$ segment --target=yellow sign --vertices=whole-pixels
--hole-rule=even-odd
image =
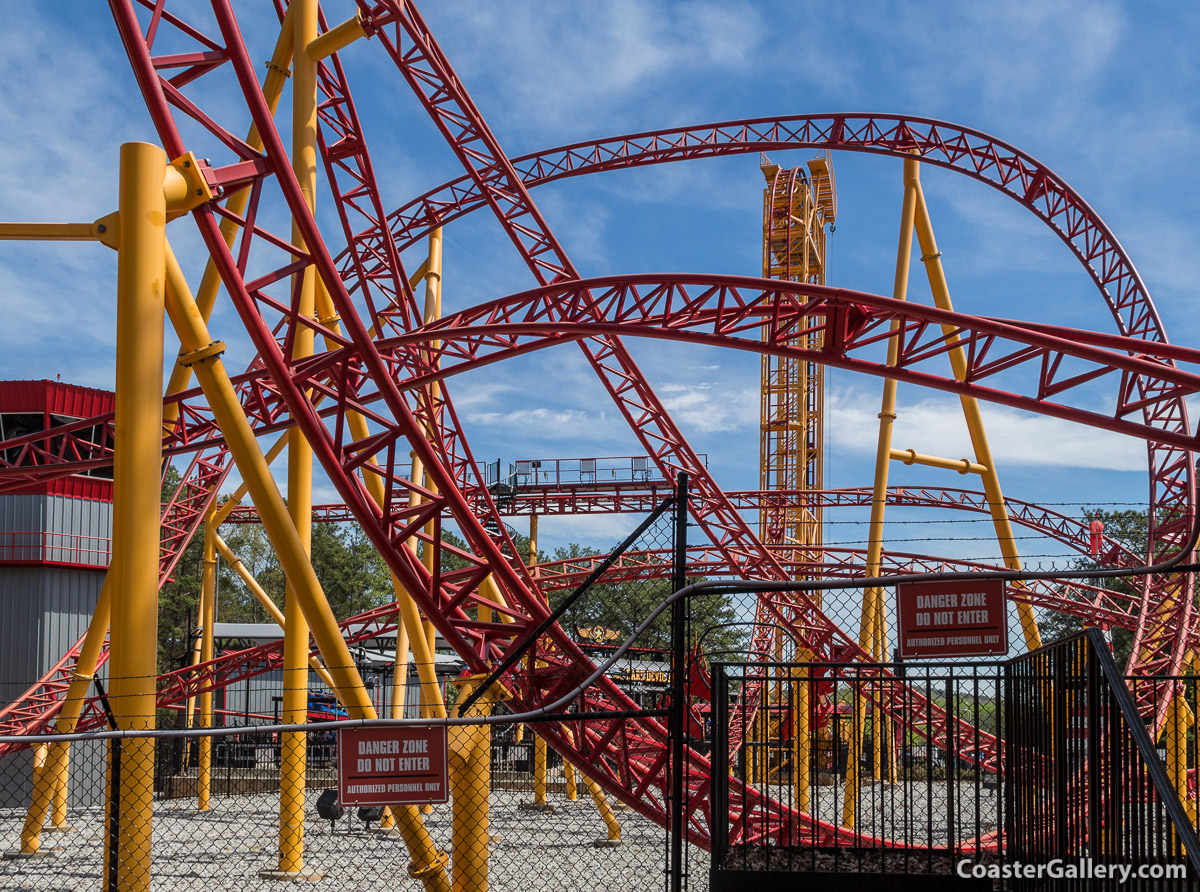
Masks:
[[[618,631],[606,628],[600,625],[590,627],[577,627],[577,634],[579,638],[598,643],[616,640],[621,635]]]
[[[631,667],[621,674],[621,678],[631,681],[665,684],[669,684],[669,672],[661,670],[639,669]]]

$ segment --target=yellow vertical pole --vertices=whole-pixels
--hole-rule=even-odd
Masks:
[[[420,638],[429,664],[429,670],[436,677],[436,631],[429,620],[425,619],[418,625],[416,637]],[[438,708],[444,709],[440,687],[436,683],[432,685],[422,684],[420,688],[419,710],[422,717],[427,718],[434,714]],[[422,551],[422,561],[432,581],[434,575],[434,564],[437,552],[436,544],[433,540],[435,525],[430,523],[425,526],[424,532],[429,538],[426,542]],[[419,484],[424,481],[424,469],[414,452],[413,456],[412,481]],[[422,813],[432,813],[432,803],[421,806]],[[414,491],[413,502],[419,498]]]
[[[428,257],[425,274],[426,293],[422,321],[427,324],[440,317],[441,310],[442,246],[443,234],[440,226],[430,232],[428,243]],[[436,685],[430,686],[423,684],[421,688],[421,714],[425,717],[436,714],[440,710],[444,713],[440,689]],[[430,660],[435,652],[436,631],[430,622],[426,621],[421,626]],[[436,544],[424,547],[422,557],[427,571],[433,575]],[[414,454],[412,481],[419,484],[424,476],[424,469]],[[430,387],[431,396],[435,401],[440,394],[440,385],[435,381]],[[432,522],[425,526],[425,536],[433,537],[434,526]],[[436,492],[436,488],[432,483],[425,482],[432,492]],[[426,436],[432,438],[434,431],[426,430]],[[436,349],[438,342],[434,341],[430,348]]]
[[[167,255],[168,279],[167,310],[180,340],[185,360],[191,359],[196,377],[260,514],[262,525],[276,552],[285,576],[296,585],[298,600],[311,627],[319,651],[335,684],[335,692],[353,718],[376,719],[376,714],[339,627],[291,520],[217,349],[179,267],[168,246]],[[444,866],[447,857],[437,850],[415,807],[396,809],[400,830],[412,859],[410,876],[421,881],[427,892],[448,892],[449,885]]]
[[[865,695],[861,688],[862,683],[859,678],[851,682],[858,689],[853,692],[852,699],[853,704],[852,725],[848,738],[849,745],[843,794],[842,823],[846,828],[854,829],[856,821],[860,782],[860,766],[863,731],[863,725],[865,718]]]
[[[56,777],[53,793],[50,828],[51,832],[67,832],[73,830],[74,826],[67,824],[68,788],[65,774]],[[53,769],[53,762],[48,762],[48,769]]]
[[[455,892],[487,892],[488,882],[491,725],[481,724],[451,727],[448,734],[449,774],[452,797],[452,845],[453,857],[452,887]],[[507,698],[507,692],[493,684],[472,706],[467,715],[482,717],[490,714],[494,703]],[[457,703],[462,703],[486,676],[476,675],[452,680],[458,689]],[[457,704],[453,710],[455,715],[460,715]]]
[[[566,789],[566,797],[568,801],[576,801],[578,797],[576,777],[573,765],[564,759],[564,770]]]
[[[442,292],[442,250],[443,234],[441,226],[431,230],[428,240],[428,255],[425,277],[426,289],[423,322],[427,324],[440,318]],[[444,715],[444,707],[440,688],[422,686],[423,715],[435,714],[440,709]],[[436,652],[436,631],[431,622],[425,620],[424,627],[427,649],[432,661]],[[424,563],[428,572],[433,576],[436,548],[436,543],[424,549]],[[440,395],[440,384],[434,381],[430,386],[431,398],[436,401]],[[425,528],[426,535],[433,537],[435,526],[431,521]],[[426,486],[432,492],[437,492],[436,485],[426,479]],[[426,436],[432,439],[434,432],[426,429]],[[435,350],[439,343],[435,341],[430,346]],[[425,812],[432,811],[432,806],[425,806]],[[437,701],[428,698],[431,693]]]
[[[55,790],[55,774],[52,770],[48,756],[48,747],[42,743],[34,747],[33,772],[33,792],[30,805],[27,811],[21,837],[20,854],[27,857],[37,857],[40,851],[40,833]]]
[[[421,717],[436,715],[439,708],[444,711],[440,690],[436,678],[436,672],[434,643],[429,634],[430,624],[420,619],[419,611],[410,596],[406,598],[411,610],[409,626],[409,642],[420,677],[419,704]],[[421,460],[412,452],[410,478],[417,486],[424,483],[424,471]],[[432,576],[436,548],[432,542],[427,542],[422,549],[422,564]],[[420,504],[421,496],[414,491],[410,495],[410,507]],[[428,536],[433,536],[432,525],[427,525],[425,531]]]
[[[977,462],[985,468],[981,476],[999,546],[1008,569],[1021,570],[1021,565],[992,454],[988,443],[978,402],[974,397],[963,395],[960,399]],[[942,309],[954,310],[925,199],[918,179],[916,183],[916,204],[915,228],[935,305]],[[1041,640],[1032,604],[1019,601],[1016,606],[1028,651],[1041,647]],[[961,338],[951,328],[943,326],[950,349],[948,353],[954,375],[960,381],[966,377],[967,361],[961,346],[955,346]]]
[[[195,727],[198,701],[198,695],[192,695],[187,698],[185,712],[185,727],[190,730]],[[196,635],[192,648],[190,665],[193,670],[201,663],[201,643],[200,636]],[[189,630],[189,634],[194,634],[199,628],[201,623],[203,591],[197,603],[198,611],[195,625]],[[185,765],[189,764],[191,747],[195,746],[195,740],[184,740],[183,761]],[[205,523],[209,522],[209,515],[206,514]]]
[[[421,686],[422,695],[435,704],[433,717],[445,717],[432,657],[428,653],[428,640],[423,632],[419,611],[415,602],[393,574],[391,580],[398,604],[398,610]],[[317,310],[321,322],[336,332],[340,331],[337,314],[324,284],[318,280],[316,292]],[[377,506],[384,503],[384,488],[382,477],[374,473],[363,473],[361,477],[368,494]],[[347,422],[352,436],[357,440],[365,439],[369,434],[366,419],[358,412],[347,412]],[[420,464],[418,460],[410,479],[418,482],[421,475]],[[410,504],[419,504],[419,498],[415,492],[410,495]],[[326,339],[327,349],[334,349],[338,344],[331,339]],[[385,811],[384,825],[390,827],[390,813]]]
[[[116,572],[111,627],[110,701],[117,726],[122,729],[153,729],[155,725],[157,662],[157,610],[162,410],[166,200],[164,190],[167,157],[161,148],[143,143],[128,143],[121,147],[117,319],[112,570]],[[122,741],[120,781],[110,793],[119,792],[118,833],[107,845],[117,847],[117,888],[122,892],[143,892],[151,887],[151,852],[154,739],[132,738]]]
[[[408,631],[397,608],[397,627],[395,637],[395,650],[393,668],[393,678],[390,702],[390,718],[402,718],[407,687],[409,648]]]
[[[214,520],[214,511],[211,507],[206,515],[204,527],[201,597],[198,610],[200,625],[199,659],[202,664],[214,659],[214,625],[216,613],[216,573],[217,565],[215,549],[216,527]],[[203,735],[198,742],[198,760],[197,809],[206,812],[210,806],[212,757],[212,737]],[[199,696],[197,727],[210,729],[213,725],[213,691],[207,690]]]
[[[897,381],[885,377],[883,384],[868,536],[868,546],[865,571],[868,577],[880,575],[883,547],[883,525],[886,506],[893,424],[896,417],[896,401]],[[904,160],[904,185],[901,221],[893,286],[893,299],[906,300],[917,200],[919,162],[912,157]],[[883,587],[874,586],[865,589],[860,624],[859,644],[878,662],[886,661],[886,609]],[[844,814],[857,803],[859,771],[856,759],[862,745],[863,719],[861,710],[856,706],[851,759],[856,763],[847,767]],[[882,742],[887,730],[877,709],[874,715],[872,764],[876,778],[884,775]],[[898,362],[899,346],[897,338],[889,339],[887,361],[892,367]],[[892,322],[891,331],[896,331],[897,323]],[[861,697],[864,692],[860,690],[854,693]]]
[[[318,0],[296,0],[291,4],[293,36],[292,137],[292,167],[309,210],[315,208],[317,101],[316,66],[305,50],[318,31]],[[307,733],[298,731],[285,733],[281,742],[278,868],[269,874],[274,878],[298,877],[315,878],[304,870],[304,813],[307,749]],[[307,722],[309,627],[299,603],[294,580],[288,580],[285,589],[285,617],[282,719],[285,724],[301,725]],[[312,451],[299,428],[292,428],[288,437],[287,510],[306,556],[311,553],[312,475]],[[298,290],[297,311],[303,320],[315,316],[315,270],[309,266],[293,278],[293,287]],[[314,354],[314,330],[302,322],[293,327],[292,359],[301,360]],[[296,223],[292,226],[292,243],[303,250],[305,245]]]
[[[794,800],[799,811],[808,813],[810,806],[811,771],[810,687],[809,672],[802,668],[793,670],[792,684],[794,689],[792,738],[793,742],[793,774]],[[810,655],[804,653],[802,662],[810,659]]]
[[[868,537],[866,575],[879,576],[883,546],[883,526],[886,504],[893,425],[896,415],[896,401],[897,381],[885,377],[883,385]],[[904,192],[901,224],[892,296],[897,300],[906,300],[912,247],[913,228],[917,202],[915,177],[919,164],[915,159],[906,159],[904,163]],[[868,650],[877,661],[883,661],[886,656],[879,651],[879,631],[883,624],[882,610],[884,590],[878,586],[866,589],[859,638],[860,646]],[[898,362],[899,344],[894,336],[888,344],[888,364],[893,366]],[[898,323],[893,322],[891,328],[894,333]]]
[[[547,747],[544,739],[535,729],[531,728],[533,735],[534,767],[534,796],[533,805],[543,807],[548,807],[547,796]]]
[[[1197,822],[1197,811],[1195,801],[1189,793],[1188,786],[1187,731],[1193,722],[1194,716],[1181,691],[1173,696],[1169,704],[1161,738],[1167,750],[1166,765],[1168,776],[1188,814],[1193,824]]]
[[[534,805],[539,806],[547,806],[547,748],[543,736],[532,729],[533,733],[534,765]],[[536,566],[538,559],[538,518],[537,514],[531,514],[529,524],[529,541],[528,564],[531,568]],[[529,666],[533,668],[533,661],[530,657]]]

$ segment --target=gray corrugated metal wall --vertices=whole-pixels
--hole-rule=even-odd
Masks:
[[[44,675],[85,632],[105,577],[102,572],[60,567],[0,567],[0,699],[9,704]],[[99,805],[103,798],[104,772],[103,750],[99,747],[72,747],[70,805],[74,807]],[[31,789],[31,750],[0,759],[0,807],[22,807],[27,804]]]
[[[105,567],[109,561],[112,526],[112,507],[110,503],[50,495],[27,494],[0,496],[0,555],[10,560],[45,560]]]
[[[50,566],[0,566],[0,703],[11,703],[46,673],[85,632],[105,577],[101,571]],[[83,562],[107,565],[107,542],[111,535],[111,504],[52,496],[18,495],[0,497],[0,533],[29,533],[30,554],[25,559],[80,561],[79,545],[83,543],[105,543],[105,548],[83,553]],[[72,757],[71,805],[96,805],[102,800],[104,769],[100,747],[74,747]],[[29,797],[32,753],[27,750],[0,761],[0,806],[24,806]],[[41,554],[42,533],[63,534],[63,540],[47,539],[50,548],[46,556]],[[23,555],[7,552],[4,556],[21,560]]]
[[[61,560],[95,566],[107,567],[110,558],[112,530],[112,504],[105,502],[69,498],[58,496],[47,496],[45,515],[47,532],[56,535],[48,540],[47,560]]]

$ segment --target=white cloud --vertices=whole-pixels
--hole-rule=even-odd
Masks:
[[[602,5],[563,4],[543,1],[515,5],[446,4],[429,12],[438,23],[453,21],[457,28],[438,31],[484,112],[503,122],[502,130],[524,134],[571,133],[694,102],[701,97],[679,89],[686,76],[716,79],[751,67],[766,31],[758,8],[747,3],[725,4],[710,2],[667,3],[624,0]]]
[[[555,441],[598,440],[610,433],[615,425],[613,419],[605,413],[594,413],[570,409],[555,409],[537,407],[504,411],[467,413],[466,420],[469,424],[502,429],[531,440]],[[615,422],[623,427],[623,422]]]
[[[1027,414],[996,405],[982,405],[989,445],[1002,476],[1004,466],[1028,466],[1082,468],[1145,473],[1147,459],[1144,441],[1049,417]],[[952,459],[975,457],[958,399],[928,399],[912,404],[899,403],[893,434],[893,446]],[[879,395],[844,390],[827,395],[827,435],[835,449],[869,455],[876,450],[878,426]]]
[[[748,429],[758,423],[759,399],[757,391],[749,388],[736,389],[705,382],[687,383],[676,383],[661,385],[657,390],[662,404],[681,427],[703,433],[729,432]]]
[[[640,517],[624,515],[579,515],[577,516],[558,516],[543,519],[540,524],[539,533],[539,540],[544,543],[548,534],[559,540],[593,542],[597,541],[611,545],[616,543],[626,536],[640,521]]]

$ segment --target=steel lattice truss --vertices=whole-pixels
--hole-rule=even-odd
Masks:
[[[547,346],[575,340],[664,480],[683,470],[691,477],[693,519],[710,544],[690,555],[698,571],[780,581],[797,573],[796,554],[763,546],[741,516],[752,497],[722,493],[620,342],[621,336],[662,337],[755,350],[904,380],[1142,437],[1148,442],[1152,558],[1177,552],[1193,520],[1193,442],[1183,399],[1200,388],[1200,377],[1175,365],[1200,359],[1195,352],[1171,346],[1138,273],[1104,223],[1061,179],[1022,151],[980,132],[915,117],[843,115],[759,119],[611,138],[508,159],[412,3],[358,1],[366,31],[387,54],[465,170],[464,175],[387,214],[344,70],[336,54],[319,65],[319,144],[346,245],[337,258],[304,201],[228,0],[211,0],[211,12],[167,0],[110,0],[114,18],[160,141],[170,158],[196,149],[215,199],[190,214],[258,355],[234,385],[257,434],[299,426],[344,504],[425,614],[474,672],[484,671],[545,615],[544,586],[567,583],[584,569],[564,566],[537,583],[513,554],[496,509],[462,434],[447,388],[453,374]],[[968,175],[1003,191],[1044,221],[1076,254],[1112,312],[1117,334],[1080,333],[940,311],[840,289],[739,277],[652,276],[582,279],[530,196],[532,187],[563,177],[696,158],[803,146],[911,157]],[[431,229],[483,207],[494,213],[539,287],[423,325],[400,253]],[[651,719],[584,720],[590,712],[634,707],[618,688],[602,679],[579,705],[581,719],[545,734],[574,764],[592,766],[602,787],[657,821],[666,819],[666,730]],[[1025,589],[1018,596],[1089,619],[1136,630],[1134,673],[1176,672],[1196,638],[1188,578],[1178,576],[1146,588],[1136,604],[1114,592],[1084,586]],[[188,455],[192,462],[164,514],[161,578],[166,578],[230,469],[220,430],[198,390],[171,397],[178,419],[164,435],[164,455]],[[0,493],[111,463],[111,440],[89,432],[112,427],[111,415],[0,443]],[[999,742],[944,713],[891,676],[878,674],[876,707],[937,743],[972,741],[960,756],[995,769]],[[857,644],[804,595],[770,595],[760,607],[819,661],[866,660]],[[553,626],[537,651],[546,668],[508,678],[517,708],[551,702],[592,671],[592,663],[563,630]],[[162,678],[159,704],[167,705],[280,665],[281,649],[268,644]],[[49,726],[74,666],[75,648],[21,700],[0,711],[0,729],[29,733]],[[320,276],[341,322],[302,317],[288,279],[309,266]],[[709,836],[707,761],[690,751],[687,833],[702,844]],[[436,529],[452,520],[466,540],[461,569],[430,574],[416,555],[416,544],[445,549]],[[393,630],[397,611],[390,605],[342,624],[347,641],[365,640]],[[1081,533],[1068,519],[1013,502],[1015,518],[1078,543]],[[782,808],[749,787],[731,790],[732,817],[750,827],[757,810]],[[897,493],[895,498],[986,510],[975,494],[946,490]],[[307,249],[266,228],[259,211],[285,206]],[[948,331],[965,347],[970,372],[959,382],[945,372]],[[308,360],[289,361],[291,341],[308,327],[327,348]],[[828,575],[852,574],[861,557],[828,549],[817,570]],[[945,566],[933,559],[895,554],[892,572]],[[420,458],[433,487],[421,487],[406,477],[410,449]],[[237,214],[217,203],[240,189],[250,190],[246,211]],[[1103,411],[1080,395],[1100,382],[1111,401]],[[901,360],[894,369],[879,360],[890,337],[898,338]],[[362,475],[377,475],[386,494],[380,506],[369,497]],[[646,573],[654,558],[630,556],[621,571]],[[490,573],[505,602],[485,598],[479,584]],[[1158,723],[1167,703],[1147,698],[1139,706]],[[370,433],[356,440],[347,419],[365,417]],[[471,618],[480,605],[507,621],[486,623]],[[261,151],[239,135],[249,123],[262,139]],[[1113,564],[1133,565],[1141,558],[1113,548]],[[79,727],[96,726],[101,716],[90,704]],[[238,84],[234,103],[211,83]],[[862,492],[821,495],[823,499],[862,499]],[[826,839],[848,831],[819,824]],[[815,826],[807,816],[791,812],[797,826]],[[235,230],[229,242],[218,229],[223,221]]]

